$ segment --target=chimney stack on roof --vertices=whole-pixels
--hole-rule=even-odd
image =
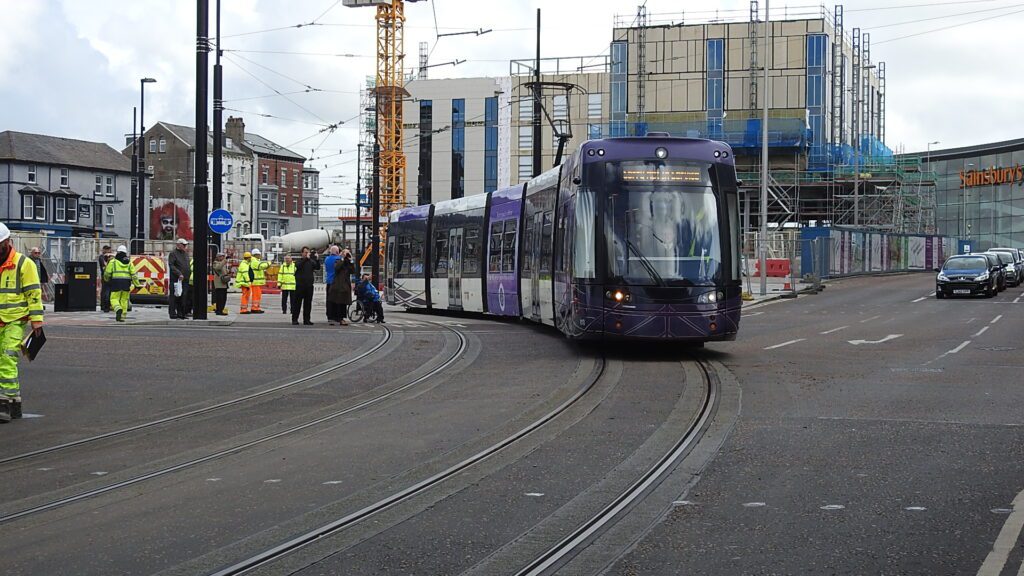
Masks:
[[[238,145],[245,142],[245,125],[242,118],[230,116],[226,123],[225,135]]]

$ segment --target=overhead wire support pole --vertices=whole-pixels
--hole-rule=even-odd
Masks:
[[[209,39],[209,0],[197,0],[196,109],[195,123],[196,175],[193,193],[193,217],[194,242],[193,259],[194,281],[191,287],[193,294],[193,318],[197,320],[207,320],[208,225],[207,218],[209,207],[207,180],[207,163],[204,161],[207,155],[207,105],[209,68],[208,55],[210,46]]]
[[[542,107],[540,62],[541,48],[541,8],[536,9],[536,48],[534,72],[532,132],[532,145],[533,165],[532,176],[537,177],[542,171],[541,148],[542,139],[541,134],[541,111]]]
[[[139,162],[138,155],[139,137],[137,133],[138,111],[136,107],[133,107],[133,117],[132,162],[131,175],[132,181],[130,193],[130,239],[136,239],[139,235],[137,224],[138,224],[138,211],[142,209],[142,204],[137,197],[138,193],[138,182],[139,174],[138,170]],[[137,254],[141,251],[136,250],[137,246],[132,246],[131,250],[133,254]]]
[[[223,128],[223,85],[222,68],[220,60],[222,55],[220,31],[221,0],[216,0],[215,8],[216,14],[216,54],[214,67],[213,106],[213,144],[214,148],[212,165],[213,181],[212,208],[216,210],[222,208],[223,154],[223,145],[224,141]],[[218,251],[222,245],[221,234],[213,235],[212,240]]]
[[[772,51],[769,6],[769,0],[765,0],[765,25],[764,29],[765,43],[764,70],[764,83],[761,91],[763,107],[762,124],[761,179],[759,251],[760,273],[760,294],[763,296],[767,294],[767,252],[768,212],[767,208],[768,198],[768,180],[769,176],[768,157],[768,117],[770,93],[769,78]]]

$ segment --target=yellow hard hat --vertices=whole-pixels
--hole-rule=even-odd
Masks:
[[[252,254],[250,252],[246,251],[243,255],[243,258],[251,258]]]

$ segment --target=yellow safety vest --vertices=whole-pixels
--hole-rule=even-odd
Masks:
[[[296,265],[293,261],[291,264],[285,263],[280,266],[278,273],[278,283],[281,290],[296,290],[296,281],[295,277]]]
[[[253,279],[252,286],[264,286],[266,283],[265,271],[269,268],[269,263],[265,261],[262,261],[254,256],[250,265],[253,272]]]
[[[189,267],[190,275],[189,273],[188,283],[190,286],[193,285],[193,276],[194,278],[193,271],[193,259],[190,258]]]
[[[131,287],[140,285],[135,267],[130,261],[126,264],[115,258],[109,261],[103,274],[103,279],[111,285],[111,289],[115,291],[123,291],[130,290]]]
[[[41,300],[42,294],[37,265],[27,257],[18,253],[12,248],[7,259],[0,267],[0,321],[8,323],[27,318],[31,321],[43,321],[43,306]]]
[[[250,261],[243,259],[239,264],[236,272],[235,281],[236,286],[240,287],[249,287],[251,283],[249,275],[250,271]]]

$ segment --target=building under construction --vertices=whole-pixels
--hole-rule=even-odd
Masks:
[[[559,130],[572,133],[569,149],[588,138],[642,135],[650,131],[722,140],[734,147],[745,194],[744,223],[748,229],[759,226],[763,98],[768,95],[767,132],[769,166],[768,213],[770,227],[814,223],[858,226],[912,233],[934,231],[934,180],[914,157],[896,160],[885,142],[886,63],[872,60],[870,34],[844,24],[843,6],[772,10],[770,26],[765,26],[764,12],[754,0],[747,11],[712,10],[649,15],[642,6],[636,13],[616,19],[608,56],[541,60],[542,81],[579,84],[578,94],[545,90],[545,134],[541,139],[547,169],[553,159]],[[534,59],[513,60],[510,72],[517,109],[512,113],[513,171],[513,182],[532,175],[531,153],[532,103],[526,84],[533,80]]]

